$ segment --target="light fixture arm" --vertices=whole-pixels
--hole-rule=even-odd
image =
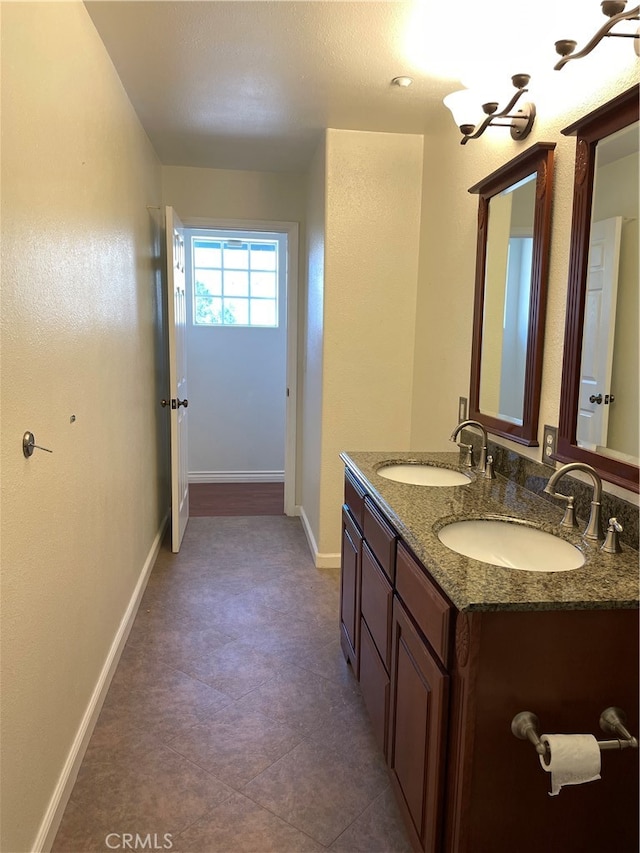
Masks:
[[[603,2],[602,5],[604,14],[608,14],[607,5],[612,9],[622,6],[622,11],[616,14],[611,15],[609,19],[596,33],[578,53],[572,53],[576,46],[576,42],[566,39],[555,42],[556,50],[562,57],[553,68],[560,71],[568,61],[574,59],[582,58],[590,53],[600,42],[605,37],[621,37],[640,38],[640,33],[611,33],[610,30],[618,23],[625,20],[640,20],[640,5],[624,12],[624,3],[611,3]]]
[[[489,107],[494,107],[494,104],[483,105],[483,109],[487,112],[487,116],[470,134],[463,131],[462,146],[470,140],[480,137],[489,126],[510,126],[513,139],[524,139],[528,134],[535,118],[535,107],[532,103],[524,104],[520,115],[510,115],[511,111],[519,101],[523,94],[529,91],[523,86],[518,86],[518,89],[504,109],[500,111],[490,110]],[[510,118],[515,120],[507,125],[495,120],[503,118]],[[528,77],[524,75],[513,78],[515,86],[517,79],[520,83],[525,76],[528,83]]]

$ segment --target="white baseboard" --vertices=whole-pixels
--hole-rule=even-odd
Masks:
[[[339,569],[341,566],[341,553],[332,553],[317,553],[315,562],[316,568],[323,569]]]
[[[315,567],[318,568],[340,568],[341,562],[341,553],[323,553],[319,552],[313,532],[307,516],[303,507],[300,507],[300,515],[302,524],[312,555]]]
[[[62,770],[38,832],[34,846],[34,851],[49,851],[53,844],[85,753],[121,655],[132,626],[150,574],[159,552],[169,518],[165,516],[155,537],[142,569],[135,588],[112,643]]]
[[[195,471],[188,474],[189,483],[223,483],[284,482],[284,471]]]

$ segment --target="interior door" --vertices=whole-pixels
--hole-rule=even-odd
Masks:
[[[173,552],[178,552],[189,518],[189,497],[187,443],[187,413],[188,403],[186,341],[186,303],[184,230],[182,224],[171,207],[166,207],[165,216],[167,248],[167,286],[169,361],[169,401],[162,401],[170,404],[171,486],[171,546]]]
[[[576,435],[579,446],[593,450],[607,443],[608,416],[612,390],[610,386],[611,380],[622,218],[614,217],[593,223],[590,240],[584,321],[578,414]]]

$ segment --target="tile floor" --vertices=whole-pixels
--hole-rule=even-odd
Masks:
[[[373,741],[358,686],[342,656],[338,638],[339,571],[314,568],[299,520],[282,516],[191,518],[179,556],[162,549],[87,751],[52,850],[60,853],[106,851],[122,841],[123,833],[146,835],[160,848],[169,843],[175,853],[303,853],[326,850],[348,853],[404,853],[411,849],[390,790],[385,765]]]

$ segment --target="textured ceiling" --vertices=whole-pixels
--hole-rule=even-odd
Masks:
[[[412,4],[401,0],[366,2],[256,0],[252,2],[120,2],[85,2],[127,92],[163,164],[240,169],[301,171],[306,168],[324,127],[378,131],[422,133],[429,123],[449,116],[442,104],[442,95],[456,87],[449,82],[417,73],[403,54],[403,41],[411,20]],[[389,84],[394,75],[414,74],[416,83],[406,90]]]
[[[169,165],[284,171],[305,171],[323,128],[422,133],[451,121],[441,97],[459,87],[458,80],[477,85],[479,76],[499,66],[505,101],[511,96],[510,75],[524,71],[537,80],[550,71],[552,89],[569,84],[572,72],[553,73],[555,39],[592,33],[604,22],[598,0],[453,0],[181,0],[85,0],[85,4],[132,102],[163,164]],[[416,82],[406,90],[389,84],[396,75],[411,75]]]

